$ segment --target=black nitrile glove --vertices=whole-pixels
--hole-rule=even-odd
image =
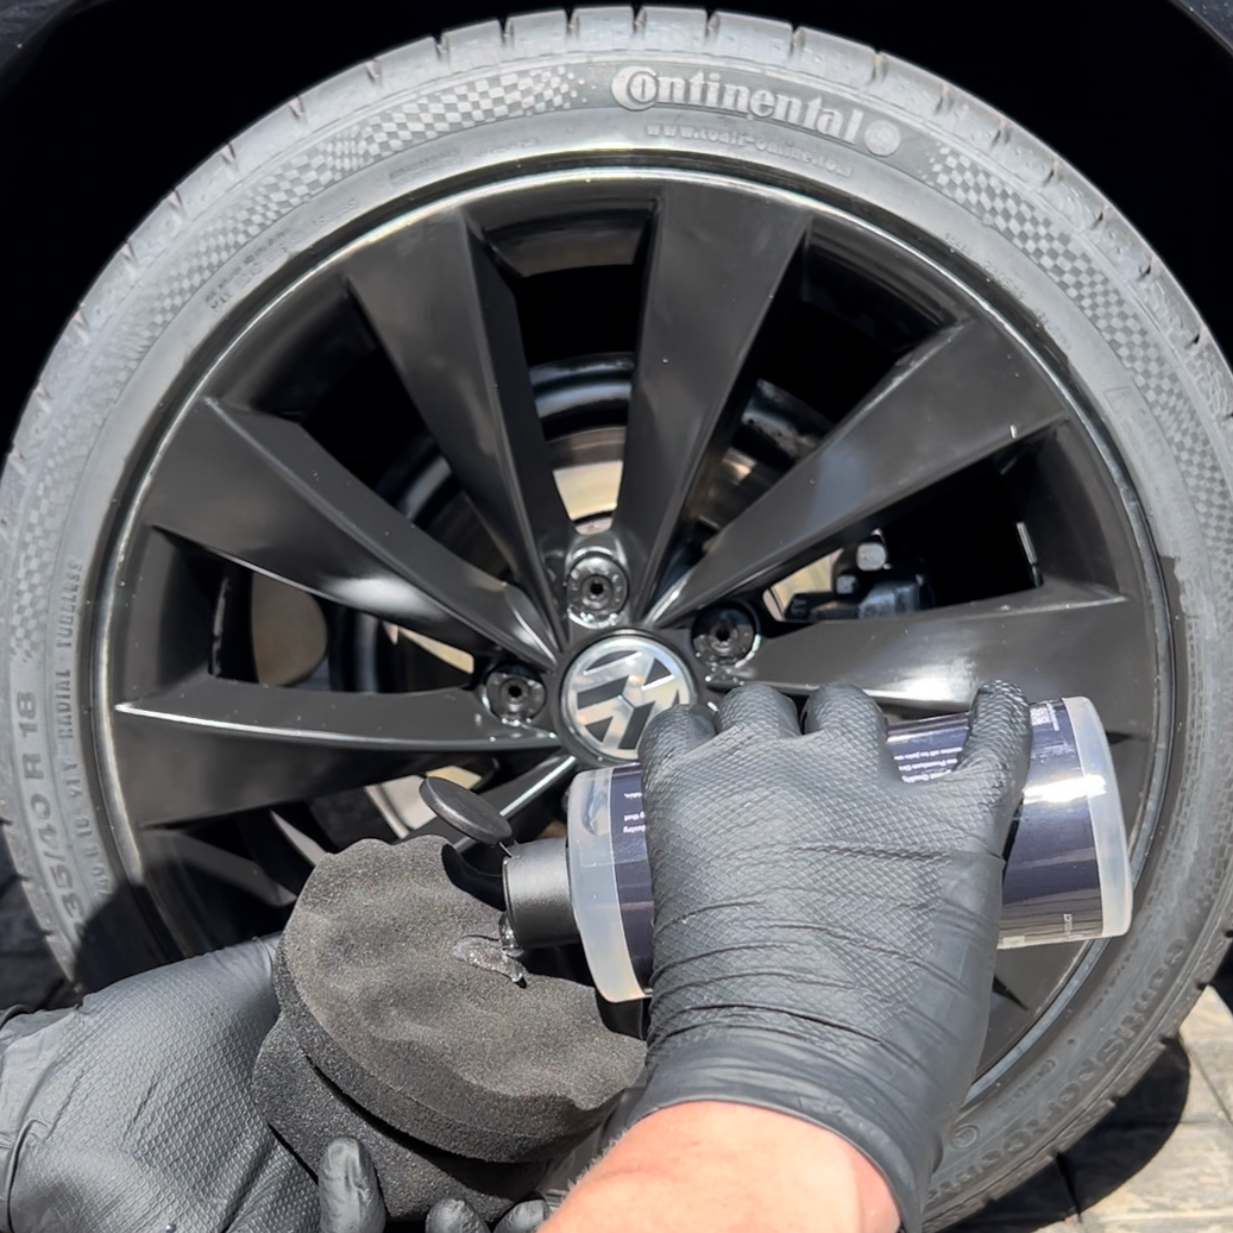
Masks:
[[[489,1225],[462,1199],[447,1199],[436,1203],[427,1214],[424,1233],[489,1233]],[[535,1233],[551,1214],[543,1200],[528,1200],[516,1205],[492,1228],[491,1233]]]
[[[354,1140],[330,1143],[320,1163],[320,1185],[272,1133],[256,1109],[248,1088],[255,1056],[278,1011],[271,983],[272,942],[257,941],[137,976],[87,998],[79,1009],[10,1016],[0,1029],[0,1175],[3,1179],[0,1227],[8,1233],[166,1233],[381,1233],[386,1217],[371,1166]]]
[[[1028,706],[1017,688],[997,682],[978,693],[963,761],[951,774],[929,783],[904,785],[886,744],[884,718],[867,695],[845,686],[822,688],[806,706],[803,735],[792,703],[767,686],[749,686],[728,694],[716,718],[700,707],[670,711],[649,726],[641,744],[648,843],[656,908],[647,1090],[636,1116],[690,1101],[723,1101],[767,1108],[814,1123],[847,1139],[883,1172],[909,1231],[919,1229],[923,1200],[947,1128],[974,1078],[988,1017],[1008,831],[1026,776],[1030,747]]]

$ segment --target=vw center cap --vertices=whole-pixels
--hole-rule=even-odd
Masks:
[[[641,735],[651,718],[677,704],[691,704],[696,698],[692,674],[683,660],[675,652],[654,640],[634,635],[617,635],[592,643],[569,667],[562,684],[562,710],[575,736],[588,750],[606,759],[635,760]]]

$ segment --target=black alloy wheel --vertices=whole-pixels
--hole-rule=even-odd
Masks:
[[[534,15],[398,50],[322,85],[239,137],[172,194],[98,280],[33,394],[0,494],[9,722],[0,779],[15,857],[59,958],[84,983],[279,928],[316,862],[360,839],[449,833],[484,881],[491,860],[426,811],[416,789],[429,774],[475,788],[524,840],[560,829],[563,795],[577,769],[631,758],[650,715],[677,700],[713,701],[740,682],[766,682],[798,698],[842,679],[870,690],[893,720],[966,710],[981,681],[1009,678],[1035,699],[1090,696],[1110,738],[1137,879],[1136,923],[1125,940],[1000,952],[982,1069],[935,1182],[931,1220],[943,1226],[1019,1181],[1080,1133],[1145,1067],[1223,951],[1231,885],[1225,759],[1233,715],[1221,702],[1233,669],[1220,617],[1233,590],[1233,461],[1223,434],[1233,377],[1183,294],[1113,207],[1030,136],[925,72],[829,37],[746,18],[654,9]]]
[[[899,718],[964,709],[980,681],[1003,676],[1039,698],[1081,693],[1095,700],[1114,745],[1127,814],[1142,830],[1146,800],[1169,745],[1158,729],[1159,586],[1116,470],[1106,463],[1074,393],[1008,318],[940,266],[880,229],[801,197],[715,177],[588,168],[451,197],[350,242],[304,273],[231,341],[182,399],[141,476],[118,536],[101,627],[99,734],[115,805],[142,880],[183,944],[196,950],[272,925],[309,870],[307,839],[327,849],[340,812],[407,834],[425,821],[395,783],[366,800],[355,790],[443,770],[482,790],[527,840],[557,819],[570,770],[633,753],[637,732],[587,734],[579,721],[598,700],[565,689],[566,669],[587,652],[638,643],[674,652],[673,690],[711,698],[740,681],[765,681],[798,697],[833,679],[859,683]],[[1003,953],[987,1060],[999,1059],[1048,1006],[1081,959],[1079,946]],[[568,581],[607,576],[618,577],[625,602],[596,617]],[[222,881],[251,887],[221,923],[208,910]],[[703,636],[744,626],[754,635],[735,660]],[[281,409],[290,387],[313,395],[294,417]],[[514,710],[494,687],[494,677],[515,681]],[[536,686],[541,704],[531,713],[515,705]],[[841,362],[817,366],[823,346]]]

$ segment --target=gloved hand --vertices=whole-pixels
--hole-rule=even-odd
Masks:
[[[702,707],[669,711],[649,726],[640,746],[655,915],[647,1090],[635,1116],[691,1101],[724,1101],[761,1107],[816,1123],[849,1141],[881,1170],[909,1231],[919,1228],[924,1194],[945,1133],[974,1076],[988,1017],[1007,834],[1026,776],[1030,747],[1028,706],[1017,688],[998,682],[977,694],[963,760],[952,773],[929,783],[904,785],[886,744],[884,718],[869,697],[851,687],[824,687],[806,705],[803,734],[793,704],[769,687],[751,685],[728,694],[716,719]]]
[[[425,1233],[489,1233],[489,1225],[462,1199],[447,1199],[438,1202],[429,1210],[425,1223]],[[528,1200],[514,1206],[492,1229],[490,1233],[535,1233],[548,1218],[550,1213],[546,1204],[541,1200]]]
[[[256,941],[134,977],[86,998],[81,1008],[9,1017],[0,1029],[0,1174],[3,1178],[0,1226],[9,1233],[166,1233],[381,1233],[386,1219],[375,1176],[357,1142],[339,1139],[329,1145],[320,1164],[320,1191],[310,1172],[279,1142],[257,1113],[248,1089],[254,1058],[278,1011],[270,979],[274,942]]]

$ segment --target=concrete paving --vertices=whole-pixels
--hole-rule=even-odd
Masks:
[[[957,1233],[1233,1233],[1233,1014],[1215,987],[1206,989],[1174,1041],[1131,1093],[1088,1134],[1039,1175],[1013,1193],[951,1231]],[[1224,980],[1232,975],[1227,964]]]

